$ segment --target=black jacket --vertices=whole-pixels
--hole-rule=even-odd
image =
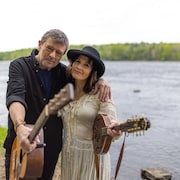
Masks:
[[[25,120],[27,124],[34,124],[41,112],[45,105],[48,103],[49,99],[53,98],[54,94],[58,93],[61,88],[64,87],[67,82],[65,73],[66,67],[64,64],[60,63],[56,67],[52,69],[52,87],[50,93],[50,97],[47,97],[45,90],[41,81],[38,74],[39,65],[34,56],[39,52],[35,48],[32,52],[30,56],[18,58],[10,63],[9,72],[9,77],[7,89],[6,101],[7,109],[13,101],[17,101],[22,103],[26,109],[26,113]],[[46,123],[44,127],[44,140],[47,146],[51,146],[51,148],[56,148],[60,152],[62,145],[62,121],[54,115],[49,118]],[[15,137],[14,126],[9,116],[8,119],[8,133],[4,145],[5,149],[11,149],[12,143]]]

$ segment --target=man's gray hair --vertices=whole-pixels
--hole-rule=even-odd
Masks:
[[[69,46],[69,41],[66,34],[62,31],[58,29],[52,29],[48,31],[42,36],[41,41],[42,45],[48,38],[51,38],[57,42],[58,43],[62,44],[66,46],[66,52]]]

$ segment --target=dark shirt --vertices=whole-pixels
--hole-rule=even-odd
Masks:
[[[45,88],[47,97],[49,100],[51,88],[51,80],[52,82],[51,77],[51,71],[42,69],[39,69],[39,73],[38,73],[42,83],[43,83],[44,88]]]
[[[26,112],[25,120],[27,124],[34,124],[36,121],[45,105],[48,103],[49,99],[53,98],[54,94],[58,93],[61,88],[65,86],[67,82],[66,77],[65,71],[66,67],[64,64],[60,63],[54,68],[50,72],[49,78],[51,79],[50,88],[47,96],[47,92],[39,75],[39,65],[35,57],[39,50],[33,50],[30,56],[18,58],[10,63],[9,73],[9,77],[7,89],[6,101],[7,109],[12,102],[20,102],[25,106]],[[55,115],[49,118],[43,128],[44,130],[44,140],[47,146],[52,146],[52,148],[57,148],[57,152],[61,149],[62,143],[62,121]],[[15,137],[14,127],[11,119],[8,116],[8,134],[4,144],[5,149],[11,148],[12,143]]]

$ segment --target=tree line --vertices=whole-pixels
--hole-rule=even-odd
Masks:
[[[119,43],[113,44],[95,45],[91,45],[94,46],[99,51],[103,60],[122,61],[130,60],[131,61],[161,61],[179,61],[180,59],[180,43],[146,43],[143,42],[139,43]],[[12,60],[22,56],[29,56],[33,48],[29,48],[27,49],[22,49],[11,51],[4,52],[0,52],[0,60]],[[70,48],[75,48],[80,49],[85,45],[71,45]],[[64,56],[63,59],[66,60],[66,56]]]

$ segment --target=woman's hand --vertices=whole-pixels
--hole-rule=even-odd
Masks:
[[[107,133],[107,134],[113,137],[120,137],[122,135],[122,131],[119,130],[119,131],[112,129],[116,126],[119,126],[120,124],[120,122],[113,122],[108,126]]]
[[[106,80],[101,78],[102,79],[99,79],[97,83],[95,85],[94,93],[95,95],[98,91],[99,89],[100,91],[99,97],[102,102],[105,102],[109,100],[107,99],[111,99],[111,90],[109,84]]]

